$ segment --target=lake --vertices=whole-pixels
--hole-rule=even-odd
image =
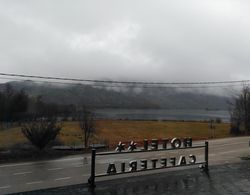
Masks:
[[[126,119],[133,120],[175,120],[196,121],[201,121],[219,118],[224,122],[229,122],[230,118],[229,111],[225,110],[194,110],[184,109],[186,110],[178,109],[99,109],[95,110],[95,112],[97,119],[115,119],[128,120]]]

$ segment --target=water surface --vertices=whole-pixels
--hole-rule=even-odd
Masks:
[[[95,111],[97,118],[102,119],[116,119],[127,120],[125,119],[134,120],[175,120],[196,121],[201,121],[219,118],[224,122],[228,122],[230,118],[229,112],[226,110],[194,110],[184,109],[186,110],[178,109],[97,109]]]

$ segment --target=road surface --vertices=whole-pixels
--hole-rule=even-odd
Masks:
[[[84,155],[78,155],[66,157],[54,160],[9,164],[0,164],[0,194],[4,194],[34,190],[39,189],[44,189],[54,187],[65,186],[74,184],[87,183],[90,173],[90,157],[89,153]],[[231,138],[211,140],[209,142],[209,165],[214,165],[237,162],[241,161],[241,157],[248,156],[250,155],[250,150],[249,145],[250,137],[239,137],[235,138]],[[163,152],[144,153],[140,153],[125,155],[99,156],[96,161],[97,165],[97,173],[106,173],[109,162],[115,162],[119,164],[119,162],[128,162],[131,160],[147,159],[164,157],[185,155],[194,154],[197,156],[197,160],[200,161],[204,160],[204,148],[200,149],[167,151]],[[197,145],[204,144],[204,141],[193,142],[193,145]],[[160,171],[171,171],[169,169]],[[146,173],[138,173],[142,175]],[[106,177],[104,179],[111,179]],[[101,181],[103,179],[97,178]]]

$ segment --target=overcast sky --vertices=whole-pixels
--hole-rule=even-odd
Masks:
[[[91,79],[137,80],[146,81],[213,81],[250,79],[250,0],[209,0],[205,1],[197,0],[93,0],[70,0],[66,1],[60,0],[0,0],[0,72],[49,76],[58,76]]]

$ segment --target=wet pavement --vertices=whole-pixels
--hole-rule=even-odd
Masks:
[[[12,163],[0,165],[0,194],[6,194],[40,190],[32,193],[34,194],[41,193],[48,194],[53,192],[55,194],[77,194],[78,190],[82,194],[88,194],[86,186],[84,187],[83,183],[87,183],[90,173],[91,164],[90,161],[91,159],[89,154],[83,155],[76,155],[58,159],[43,161],[32,162]],[[192,186],[202,185],[198,180],[205,180],[206,177],[201,176],[196,164],[191,166],[195,169],[182,171],[179,170],[185,167],[171,168],[164,170],[153,170],[154,175],[135,177],[132,181],[127,176],[138,176],[142,174],[149,174],[151,171],[105,177],[98,178],[99,181],[95,190],[96,194],[104,194],[110,190],[114,194],[117,189],[121,189],[116,194],[131,194],[135,190],[134,194],[138,194],[142,193],[147,194],[168,192],[173,194],[180,193],[178,190],[174,184],[179,182],[180,178],[185,180],[179,186],[185,186],[185,181],[189,182],[187,192],[191,191],[199,191],[198,187],[193,189]],[[213,182],[216,175],[216,170],[219,171],[216,166],[228,164],[238,163],[242,162],[241,157],[250,155],[249,144],[250,137],[239,137],[232,138],[209,140],[209,163],[211,170],[210,174]],[[146,159],[150,160],[155,159],[185,156],[192,154],[196,156],[197,162],[204,162],[204,148],[195,148],[191,150],[174,150],[151,153],[136,153],[120,155],[100,156],[96,159],[96,174],[106,173],[109,163],[116,163],[118,173],[120,170],[121,162],[125,162],[126,169],[128,169],[128,162],[135,160]],[[157,181],[160,187],[158,191],[150,186],[150,181]],[[106,178],[110,180],[118,177],[127,177],[127,179],[116,179],[111,182],[103,181]],[[243,174],[233,174],[232,169],[227,169],[232,173],[232,177],[239,177]],[[166,183],[162,183],[157,180],[157,177],[165,177],[160,180],[169,181]],[[199,145],[205,141],[195,141],[194,144]],[[113,183],[120,188],[113,189]],[[153,176],[157,173],[163,173],[159,176]],[[223,179],[224,175],[217,177]],[[148,189],[145,193],[142,189]],[[160,191],[161,187],[165,190]],[[43,189],[51,189],[49,190],[42,190]],[[244,160],[245,163],[249,161]]]
[[[130,177],[106,181],[97,182],[95,190],[91,191],[86,184],[44,190],[22,193],[19,194],[31,195],[36,194],[72,194],[93,195],[91,194],[100,195],[128,195],[133,194],[140,195],[179,194],[226,194],[224,195],[235,194],[239,195],[244,194],[250,194],[250,162],[249,158],[245,158],[239,163],[234,163],[214,166],[210,166],[209,174],[207,174],[196,167],[182,170],[166,171],[159,173],[145,176]]]

